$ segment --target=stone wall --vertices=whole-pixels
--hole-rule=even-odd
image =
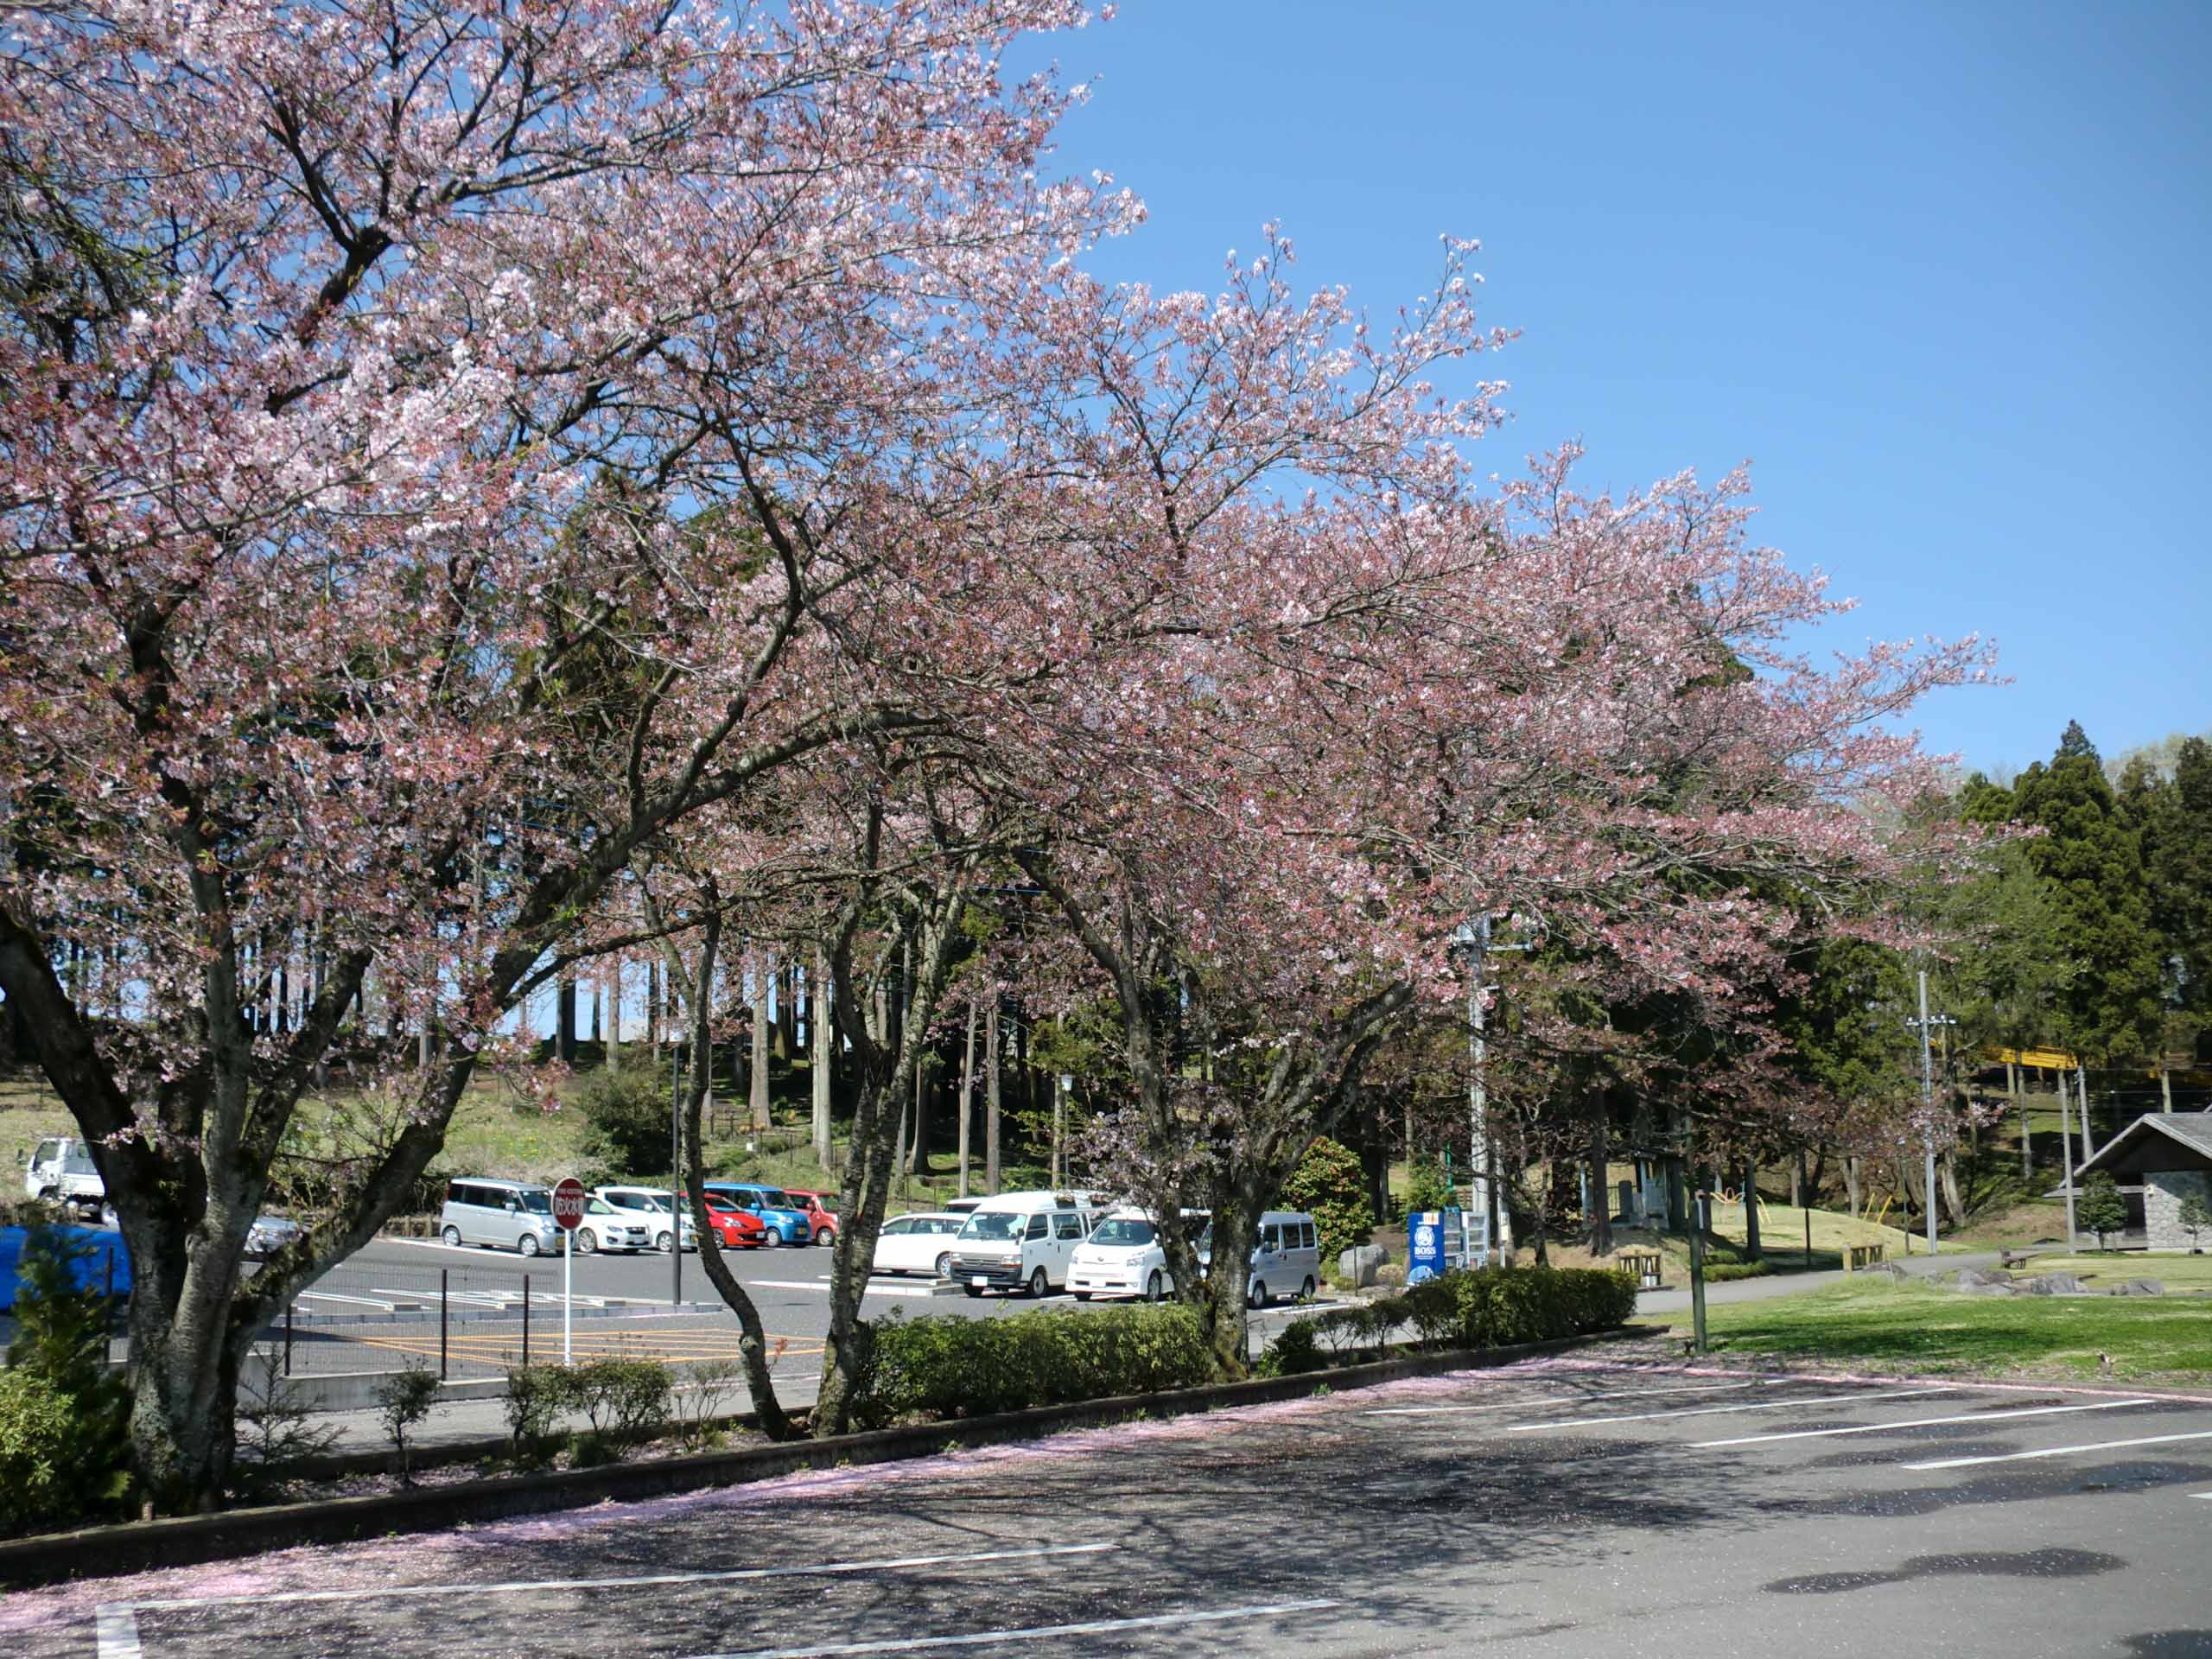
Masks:
[[[2183,1198],[2194,1193],[2212,1204],[2212,1173],[2190,1170],[2149,1171],[2143,1175],[2145,1214],[2148,1248],[2154,1249],[2188,1250],[2191,1246],[2190,1236],[2179,1224],[2179,1210]],[[2212,1230],[2200,1235],[2199,1244],[2212,1249]]]

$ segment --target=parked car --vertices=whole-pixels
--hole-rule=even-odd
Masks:
[[[101,1210],[105,1197],[105,1185],[84,1141],[66,1137],[50,1137],[38,1142],[24,1162],[24,1195],[60,1204],[89,1213]]]
[[[1262,1216],[1258,1238],[1250,1255],[1251,1273],[1246,1300],[1251,1307],[1264,1307],[1278,1296],[1306,1300],[1316,1293],[1320,1272],[1317,1227],[1313,1216],[1304,1212],[1267,1211]],[[1201,1265],[1211,1266],[1211,1229],[1210,1225],[1198,1243]]]
[[[665,1254],[678,1245],[686,1251],[696,1249],[696,1228],[688,1211],[671,1219],[672,1202],[669,1190],[626,1185],[602,1185],[593,1189],[592,1196],[620,1212],[636,1219],[647,1229],[651,1248]]]
[[[1095,1295],[1137,1296],[1155,1302],[1173,1292],[1174,1282],[1155,1221],[1142,1209],[1123,1206],[1101,1219],[1073,1254],[1066,1285],[1078,1300],[1087,1300]],[[1185,1216],[1194,1220],[1204,1217],[1202,1211],[1185,1211]]]
[[[1073,1252],[1090,1232],[1095,1212],[1081,1205],[1075,1193],[1037,1192],[1001,1194],[984,1200],[964,1221],[957,1240],[954,1274],[969,1297],[980,1297],[986,1289],[1019,1291],[1039,1298],[1056,1287],[1065,1286]]]
[[[451,1180],[441,1215],[441,1237],[448,1246],[476,1245],[515,1249],[526,1257],[557,1252],[561,1249],[560,1229],[551,1217],[550,1189],[543,1185],[505,1180],[472,1178]]]
[[[244,1245],[244,1255],[250,1259],[264,1259],[291,1243],[303,1233],[304,1229],[289,1218],[273,1215],[260,1215],[251,1226]]]
[[[574,1232],[574,1244],[577,1254],[588,1255],[602,1250],[633,1253],[652,1248],[654,1234],[650,1224],[643,1217],[617,1208],[598,1197],[587,1197],[584,1217]]]
[[[756,1249],[771,1247],[779,1238],[778,1231],[761,1217],[716,1192],[704,1192],[704,1204],[718,1243],[727,1249]],[[688,1219],[690,1209],[688,1193],[682,1199]]]
[[[872,1262],[872,1272],[878,1274],[920,1274],[942,1278],[951,1276],[957,1238],[966,1217],[951,1212],[916,1212],[891,1218],[885,1222],[877,1240]]]
[[[811,1229],[811,1242],[816,1245],[827,1246],[834,1243],[839,1223],[838,1216],[829,1208],[829,1201],[836,1197],[836,1193],[791,1188],[783,1191],[787,1196],[798,1203],[808,1217]]]
[[[768,1226],[772,1236],[765,1242],[769,1244],[803,1245],[812,1241],[813,1226],[805,1211],[780,1189],[758,1183],[713,1182],[702,1184],[705,1192],[720,1195],[760,1217]]]

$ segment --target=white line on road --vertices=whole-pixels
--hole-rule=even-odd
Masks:
[[[1692,1449],[1708,1449],[1806,1439],[1868,1433],[1941,1425],[1981,1422],[2053,1414],[2143,1407],[2160,1403],[2150,1398],[2097,1402],[2091,1404],[2021,1408],[1827,1429],[1784,1432],[1694,1443]]]
[[[1954,1385],[1878,1392],[1863,1389],[1853,1393],[1800,1399],[1774,1400],[1603,1417],[1566,1419],[1554,1421],[1509,1425],[1505,1432],[1546,1432],[1579,1427],[1649,1421],[1669,1418],[1748,1411],[1783,1409],[1846,1402],[1877,1403],[1886,1400],[1958,1392]]]
[[[924,1637],[907,1637],[834,1645],[822,1645],[693,1656],[691,1659],[830,1659],[833,1656],[853,1656],[990,1644],[1033,1638],[1110,1633],[1181,1625],[1262,1618],[1289,1613],[1318,1611],[1344,1605],[1338,1600],[1318,1599],[1249,1606]]]
[[[99,1659],[143,1659],[133,1604],[120,1603],[103,1605],[96,1610],[96,1643]]]
[[[960,1566],[1037,1558],[1102,1553],[1120,1548],[1117,1543],[1102,1542],[868,1560],[849,1560],[813,1565],[700,1571],[619,1578],[557,1580],[525,1580],[462,1584],[435,1584],[352,1590],[269,1592],[230,1596],[146,1600],[125,1605],[132,1611],[178,1611],[222,1605],[327,1603],[369,1599],[399,1599],[439,1596],[610,1589],[850,1573],[942,1566]]]
[[[2212,1430],[2165,1434],[2049,1448],[2018,1453],[1984,1455],[1908,1463],[1899,1465],[1908,1470],[1928,1471],[1977,1465],[2032,1459],[2151,1445],[2212,1439]]]
[[[1694,1394],[1727,1391],[1753,1387],[1776,1386],[1796,1379],[1773,1378],[1722,1383],[1611,1391],[1604,1394],[1546,1396],[1491,1403],[1375,1408],[1361,1413],[1366,1416],[1385,1416],[1491,1412],[1559,1403],[1594,1404],[1611,1399],[1662,1395]]]

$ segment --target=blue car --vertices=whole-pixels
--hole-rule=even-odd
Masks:
[[[812,1242],[811,1222],[803,1209],[780,1189],[758,1183],[702,1182],[703,1191],[721,1196],[756,1215],[767,1225],[769,1243],[797,1246]]]

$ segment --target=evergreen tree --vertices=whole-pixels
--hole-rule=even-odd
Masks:
[[[2195,1032],[2212,1023],[2212,743],[2194,736],[2180,742],[2170,781],[2164,782],[2152,809],[2145,833],[2145,853],[2153,917],[2167,959],[2171,999]]]
[[[2072,970],[2056,998],[2060,1038],[2070,1047],[2103,1061],[2144,1053],[2158,1045],[2161,1021],[2160,942],[2152,920],[2139,831],[2129,823],[2104,772],[2100,757],[2078,722],[2070,722],[2050,763],[2031,766],[2014,789],[2015,817],[2045,831],[2026,843],[2025,857],[2060,918],[2060,942]]]

